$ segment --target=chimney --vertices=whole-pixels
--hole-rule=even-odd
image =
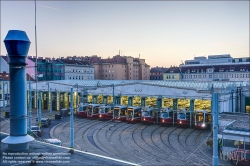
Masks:
[[[27,107],[26,84],[26,59],[30,44],[28,37],[24,31],[16,30],[9,30],[9,31],[4,41],[5,46],[8,53],[9,58],[10,88],[10,135],[1,141],[8,144],[8,150],[13,151],[21,151],[29,149],[29,142],[34,140],[34,138],[27,134]]]

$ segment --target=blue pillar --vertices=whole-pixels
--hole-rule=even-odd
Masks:
[[[38,124],[41,128],[41,116],[42,102],[42,93],[40,90],[39,95],[39,102],[38,105],[39,103],[38,107],[39,109],[38,116]]]
[[[50,96],[50,119],[52,119],[52,91],[51,87],[49,92]]]
[[[73,88],[71,88],[70,103],[70,148],[72,148],[73,150],[74,146],[74,119],[73,104]]]
[[[50,93],[49,82],[46,84],[48,84],[48,88],[47,97],[47,108],[49,111],[49,106],[50,102],[49,104],[50,98],[49,97]]]
[[[215,94],[212,86],[212,104],[213,120],[213,155],[212,162],[213,166],[217,166],[218,164],[218,94]]]
[[[4,113],[6,112],[6,107],[5,107],[5,83],[3,78],[3,110],[4,110]],[[3,77],[4,78],[4,77]]]
[[[29,149],[29,142],[35,139],[27,134],[27,102],[26,79],[26,59],[28,52],[30,44],[28,37],[24,31],[14,30],[10,30],[7,35],[4,41],[5,46],[8,53],[9,59],[10,86],[10,135],[1,141],[8,144],[8,149],[12,151],[21,151]]]
[[[190,128],[192,128],[192,116],[194,112],[194,99],[190,99]]]
[[[158,97],[157,100],[157,111],[156,114],[157,112],[156,120],[157,125],[158,123],[158,112],[160,112],[160,108],[162,107],[162,97]]]
[[[30,76],[29,78],[29,102],[28,117],[29,117],[28,122],[28,131],[31,132],[31,127],[32,119],[31,108],[32,98],[31,93],[31,89]]]
[[[115,100],[114,97],[115,99],[114,92],[114,84],[112,84],[112,99],[113,97],[112,102],[112,104],[113,108],[115,104],[114,101]]]

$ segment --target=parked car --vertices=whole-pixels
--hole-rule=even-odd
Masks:
[[[48,118],[41,118],[41,123],[42,127],[48,127],[51,123],[50,119]]]
[[[42,133],[42,129],[38,126],[31,126],[31,130],[34,134],[36,136],[41,137]]]
[[[62,146],[62,142],[58,139],[52,138],[48,139],[43,140],[47,143],[54,144],[55,145]]]

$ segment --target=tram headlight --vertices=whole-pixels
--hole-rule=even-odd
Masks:
[[[205,127],[207,125],[204,123],[200,126]]]
[[[183,121],[180,121],[180,125],[182,122]]]
[[[164,122],[164,119],[161,121]]]
[[[144,118],[143,120],[145,121],[147,119]]]

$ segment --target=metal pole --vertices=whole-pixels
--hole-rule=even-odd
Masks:
[[[218,135],[217,137],[218,133],[218,94],[216,94],[214,93],[213,84],[212,87],[212,105],[213,119],[213,123],[214,121],[213,126],[213,156],[212,161],[213,166],[218,166]]]
[[[6,113],[5,100],[5,83],[3,79],[3,108],[5,115]],[[4,78],[4,77],[3,76],[3,78]]]
[[[83,103],[83,97],[84,89],[81,93],[81,103]]]
[[[50,87],[50,93],[49,91],[50,95],[50,119],[52,119],[52,89]]]
[[[192,128],[192,115],[194,111],[194,99],[190,99],[190,128]]]
[[[29,103],[28,116],[28,132],[31,132],[31,102],[32,104],[31,99],[32,101],[31,93],[31,89],[30,76],[29,78]]]
[[[234,111],[233,106],[233,94],[234,90],[230,91],[232,92],[232,112],[234,112],[233,109]]]
[[[9,104],[9,96],[8,98],[9,94],[9,87],[8,82],[6,82],[7,88],[7,105],[6,106],[10,105]]]
[[[48,84],[48,91],[47,95],[48,93],[47,102],[47,106],[49,110],[49,98],[50,100],[49,96],[50,92],[49,83]],[[50,95],[50,97],[51,97],[51,96]],[[51,107],[51,106],[50,105],[50,107]]]
[[[76,109],[78,106],[78,85],[77,83],[77,87],[76,100]]]
[[[35,44],[36,58],[36,66],[35,70],[36,68],[35,73],[36,87],[36,103],[37,115],[37,119],[38,117],[39,112],[38,107],[38,90],[37,92],[38,85],[37,87],[38,81],[38,65],[37,58],[38,60],[37,53],[37,39],[36,24],[36,0],[35,1]]]
[[[113,109],[114,107],[114,84],[112,84],[113,93],[112,94],[113,98],[112,103]],[[113,112],[113,120],[114,118],[114,110]]]
[[[74,146],[74,130],[73,115],[74,117],[73,110],[73,88],[71,88],[71,93],[70,98],[71,96],[70,103],[70,148],[72,148],[73,150]]]
[[[42,93],[40,90],[39,94],[40,92],[39,99],[39,106],[38,119],[38,124],[40,128],[41,126],[41,110],[42,104],[41,106],[42,98]]]

